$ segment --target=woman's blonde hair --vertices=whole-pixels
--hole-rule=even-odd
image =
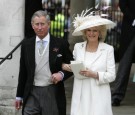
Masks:
[[[106,37],[107,31],[106,25],[99,25],[101,26],[96,26],[99,31],[99,41],[100,41],[104,42]],[[86,29],[82,31],[83,33],[83,39],[86,40],[87,40],[86,35],[86,30],[88,29]]]

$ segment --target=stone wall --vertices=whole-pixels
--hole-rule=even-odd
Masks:
[[[24,4],[25,0],[0,0],[0,58],[2,58],[6,56],[23,38],[24,36]],[[18,78],[19,64],[20,52],[20,48],[18,48],[12,56],[12,58],[11,60],[7,60],[3,63],[0,66],[0,115],[19,115],[19,112],[21,111],[16,111],[14,107],[15,96],[17,83]]]

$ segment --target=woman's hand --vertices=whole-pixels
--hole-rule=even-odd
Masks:
[[[66,71],[72,72],[70,65],[71,64],[67,64],[63,63],[62,65],[62,69]]]
[[[86,77],[91,77],[97,79],[99,79],[98,72],[93,72],[95,71],[89,70],[87,67],[86,70],[82,70],[81,69],[80,74]]]

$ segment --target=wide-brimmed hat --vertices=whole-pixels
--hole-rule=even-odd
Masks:
[[[97,16],[96,11],[91,11],[88,15],[88,13],[91,9],[88,10],[82,11],[81,15],[77,14],[77,15],[74,20],[73,22],[75,30],[73,31],[72,35],[74,36],[78,36],[83,35],[83,30],[87,29],[88,28],[94,27],[102,25],[106,25],[106,28],[109,29],[114,28],[116,25],[114,22],[106,18],[101,17],[104,16],[108,16],[104,14],[98,15]]]

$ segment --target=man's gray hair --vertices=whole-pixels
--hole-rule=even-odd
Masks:
[[[32,24],[35,17],[39,17],[44,16],[48,22],[49,20],[50,22],[50,17],[47,13],[46,11],[40,10],[38,11],[36,11],[33,15],[31,19],[31,22]]]

